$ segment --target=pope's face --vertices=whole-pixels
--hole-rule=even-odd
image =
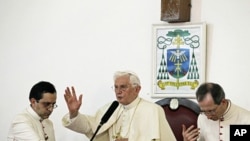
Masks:
[[[120,76],[122,77],[118,77],[115,81],[114,87],[117,100],[118,100],[118,102],[124,105],[127,105],[131,103],[138,95],[140,90],[140,86],[136,85],[132,85],[130,82],[129,76]]]

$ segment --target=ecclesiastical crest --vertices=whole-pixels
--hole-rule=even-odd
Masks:
[[[156,61],[155,80],[156,92],[163,93],[168,93],[166,92],[173,93],[193,93],[194,91],[204,79],[204,70],[202,63],[204,62],[202,54],[202,35],[200,30],[195,28],[169,28],[165,29],[156,29],[156,37],[155,41],[156,47]]]

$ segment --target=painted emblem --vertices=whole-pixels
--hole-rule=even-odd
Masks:
[[[200,39],[198,35],[191,35],[189,31],[187,30],[176,29],[172,31],[168,31],[166,35],[164,36],[158,36],[157,41],[157,48],[160,50],[161,54],[161,58],[159,64],[157,64],[158,68],[157,75],[157,86],[162,90],[167,89],[165,88],[175,87],[177,90],[181,87],[187,86],[191,89],[195,89],[199,84],[199,80],[198,82],[200,72],[199,71],[196,57],[195,53],[195,49],[198,49],[200,45]]]

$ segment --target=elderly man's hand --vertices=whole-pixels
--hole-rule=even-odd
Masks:
[[[70,118],[73,118],[77,116],[78,112],[78,110],[79,110],[82,103],[82,93],[79,97],[79,99],[77,99],[77,98],[74,87],[71,87],[71,91],[69,87],[67,87],[65,91],[64,97],[69,110]]]

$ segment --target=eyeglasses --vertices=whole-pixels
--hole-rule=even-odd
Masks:
[[[129,87],[129,85],[121,85],[119,86],[112,86],[112,89],[115,91],[122,91],[122,92],[126,91]]]
[[[48,109],[52,107],[54,109],[58,107],[59,106],[55,103],[46,102],[42,102],[38,100],[37,99],[37,103],[41,103],[44,107]]]
[[[201,111],[200,114],[211,115],[215,114],[219,106],[215,107],[214,109],[206,111]]]

